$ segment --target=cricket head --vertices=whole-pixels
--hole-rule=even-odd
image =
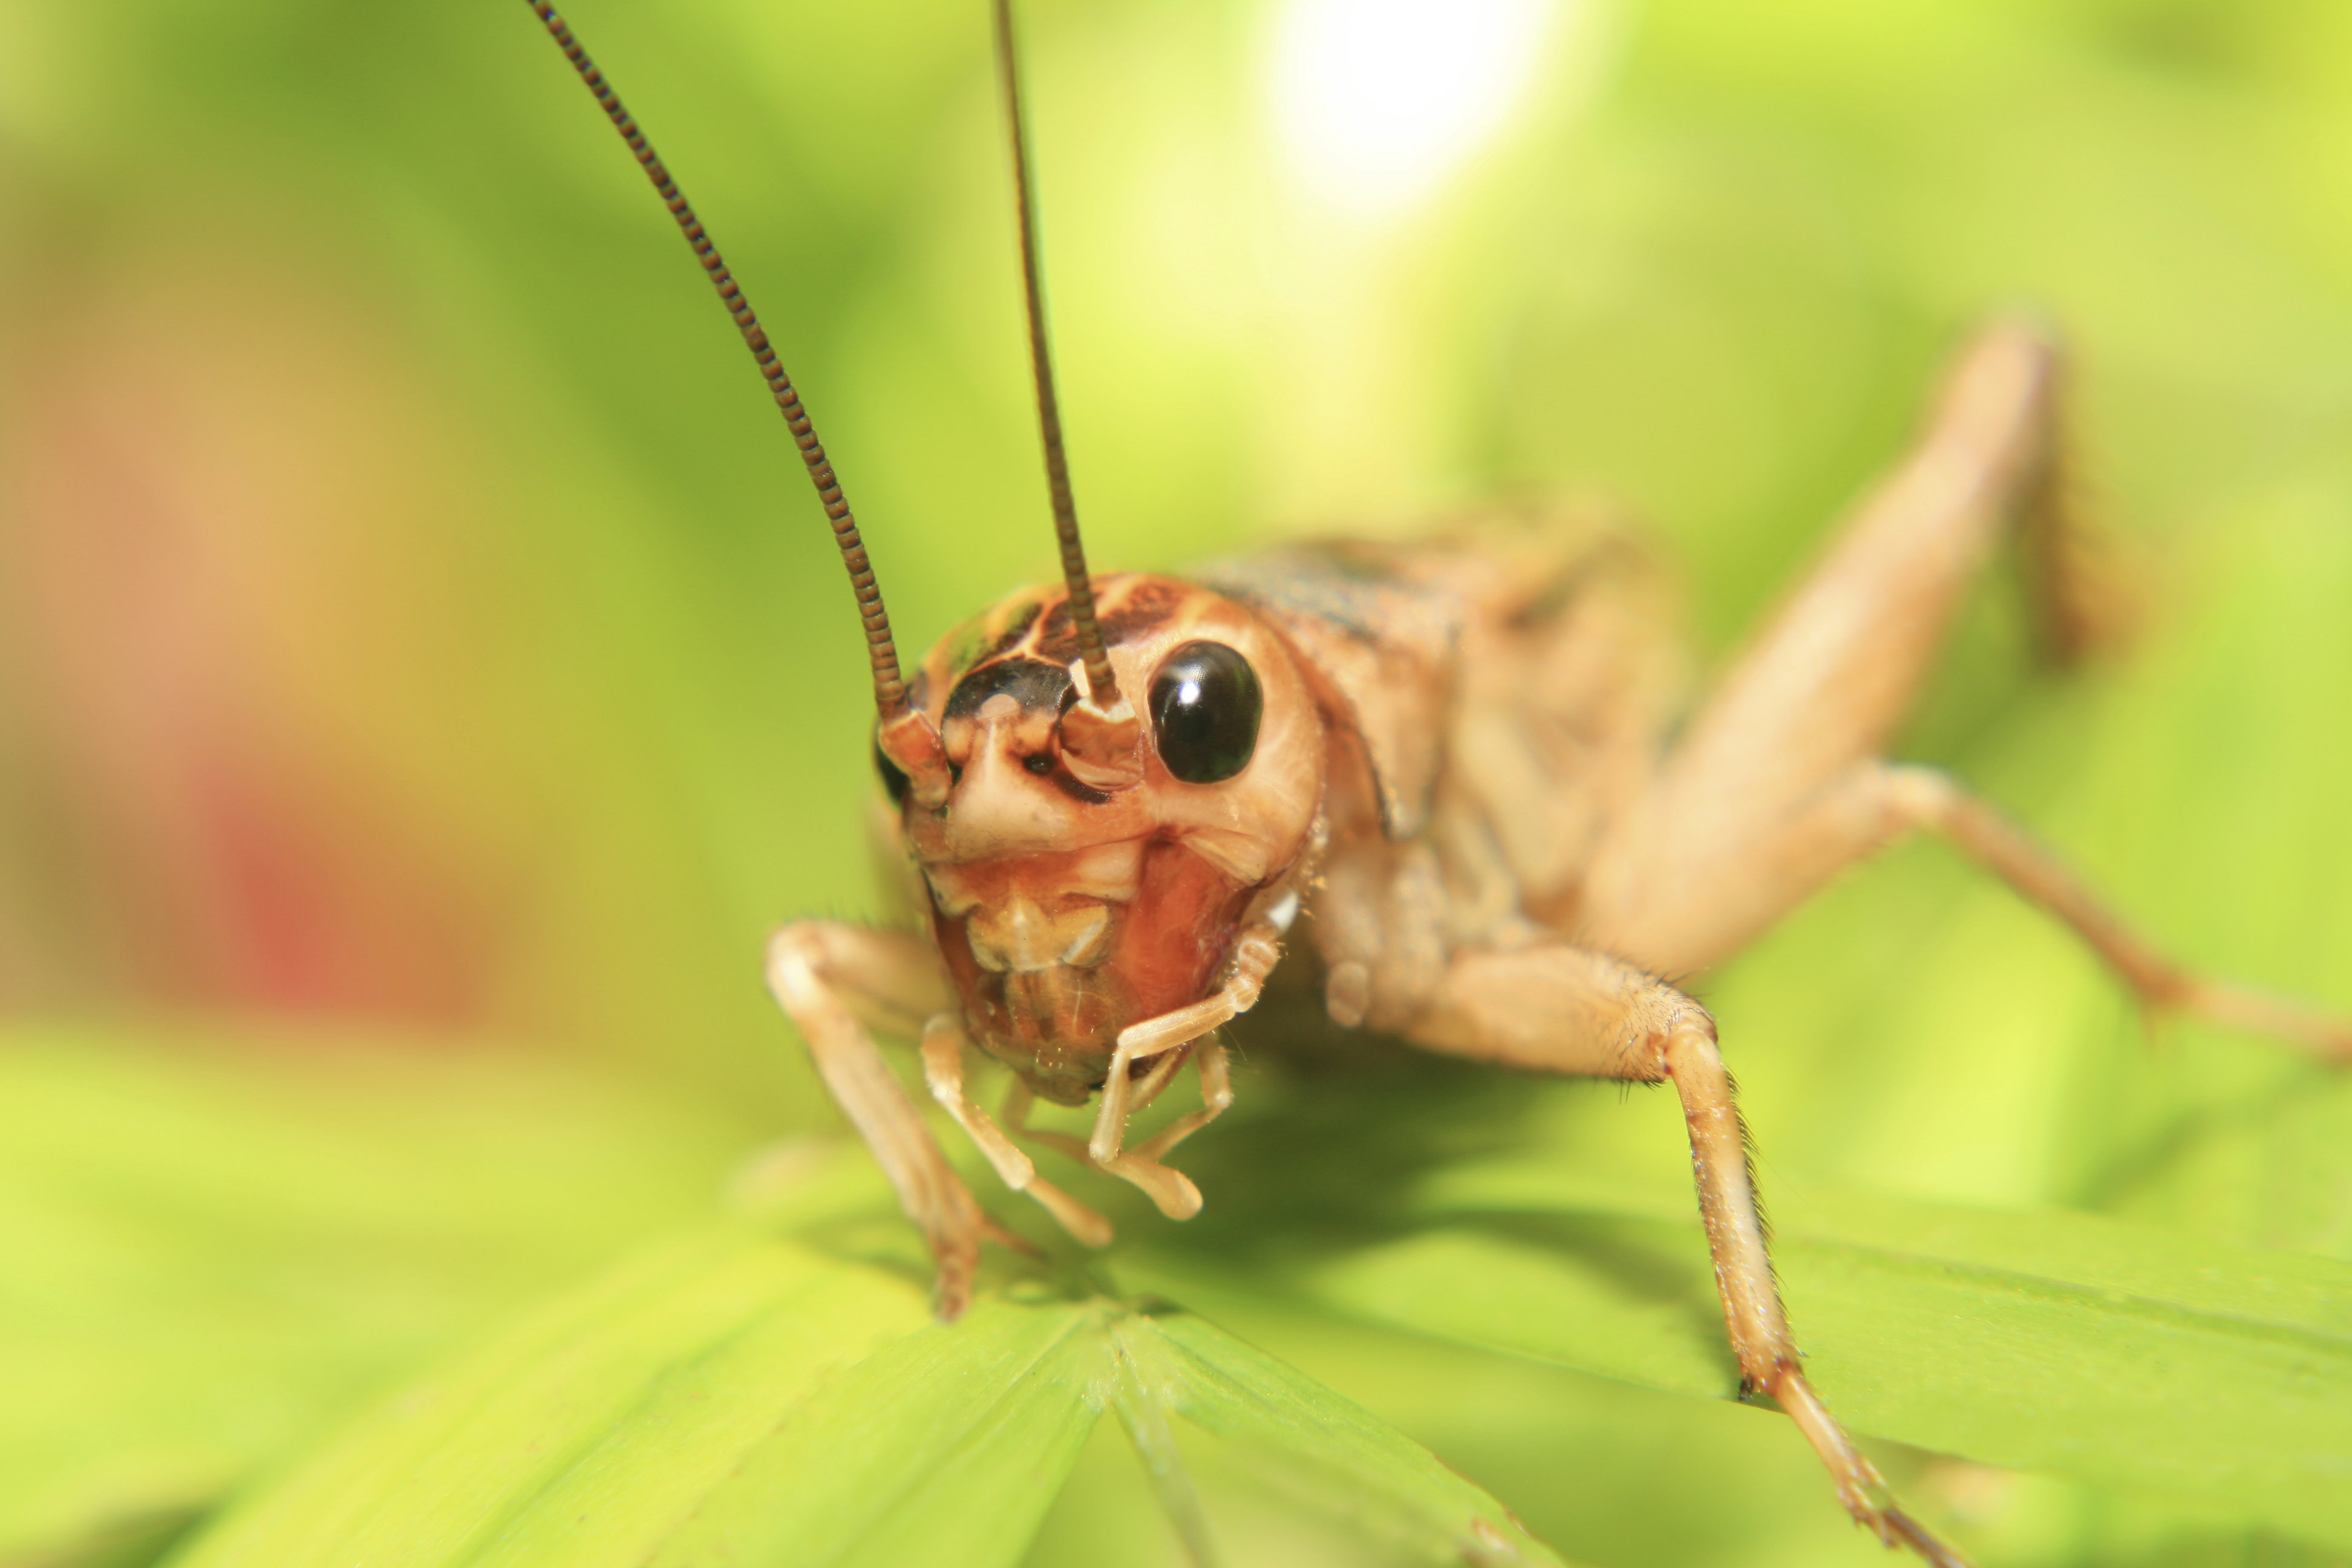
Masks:
[[[942,642],[910,680],[902,669],[877,575],[848,500],[799,394],[741,289],[662,161],[548,0],[530,3],[638,158],[752,353],[814,486],[850,580],[866,646],[877,713],[876,758],[932,899],[934,929],[974,1037],[1050,1098],[1076,1103],[1099,1084],[1121,1028],[1208,997],[1254,899],[1282,897],[1276,884],[1300,860],[1320,801],[1320,721],[1286,644],[1250,611],[1209,591],[1164,577],[1089,575],[1078,528],[1052,372],[1009,0],[993,6],[1018,212],[1031,357],[1063,584],[1013,596]]]
[[[1093,685],[1066,589],[1031,589],[1013,595],[941,640],[909,684],[914,708],[937,737],[946,788],[927,801],[883,737],[877,766],[900,814],[903,837],[930,893],[932,927],[974,1037],[1051,1099],[1077,1103],[1100,1082],[1119,1030],[1211,994],[1246,911],[1300,861],[1321,798],[1321,721],[1293,657],[1277,634],[1249,609],[1210,591],[1170,577],[1118,574],[1093,582],[1102,648],[1118,689],[1141,706],[1119,750],[1087,715]]]

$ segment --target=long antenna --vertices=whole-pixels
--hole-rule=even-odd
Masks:
[[[688,242],[754,357],[804,462],[829,520],[853,585],[868,644],[877,708],[886,727],[908,714],[908,700],[882,597],[849,505],[799,396],[749,302],[688,201],[635,121],[564,21],[546,0],[528,0],[645,171]]]
[[[1031,353],[1050,495],[1072,619],[1085,668],[1090,702],[1106,712],[1116,706],[1119,695],[1101,632],[1075,509],[1052,367],[1042,289],[1037,224],[1032,195],[1011,0],[994,0],[995,43],[1009,126],[1019,216]]]

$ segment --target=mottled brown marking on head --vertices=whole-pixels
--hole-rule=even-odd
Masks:
[[[1044,605],[1043,598],[1024,602],[1016,601],[1007,608],[1010,612],[1000,633],[982,658],[992,658],[1003,656],[1023,644],[1036,623]]]
[[[1072,772],[1063,732],[1083,679],[1059,586],[1017,593],[940,641],[924,663],[926,713],[938,722],[954,788],[938,808],[907,797],[899,817],[903,839],[932,893],[934,932],[976,1039],[1021,1070],[1033,1088],[1081,1098],[1100,1075],[1120,1028],[1202,998],[1250,901],[1298,863],[1320,803],[1326,738],[1312,690],[1278,630],[1231,597],[1197,584],[1141,574],[1098,579],[1097,601],[1121,689],[1147,694],[1168,658],[1192,641],[1215,641],[1245,658],[1264,687],[1264,713],[1253,758],[1232,778],[1192,783],[1174,775],[1159,753],[1155,730],[1143,731],[1139,784],[1108,791]],[[1118,879],[1101,872],[1112,861],[1128,868]]]
[[[982,668],[1002,663],[1030,661],[1068,668],[1080,654],[1066,592],[1053,586],[1025,588],[947,633],[924,663],[925,692],[944,688],[952,697]],[[1108,646],[1145,636],[1171,619],[1198,590],[1186,584],[1139,574],[1118,574],[1096,580],[1098,612]]]
[[[943,714],[947,721],[971,718],[989,698],[1002,694],[1013,698],[1025,712],[1044,711],[1057,716],[1073,689],[1072,675],[1065,666],[1017,656],[987,660],[964,674],[951,690]]]
[[[1020,646],[1035,624],[1047,601],[1045,591],[1034,588],[1022,590],[948,631],[923,663],[925,670],[940,679],[950,692],[964,675],[982,663],[1005,656]]]
[[[1099,619],[1107,646],[1117,646],[1168,622],[1193,591],[1186,585],[1164,579],[1122,575],[1104,579],[1097,598]],[[1079,657],[1080,644],[1066,596],[1038,621],[1032,638],[1033,657],[1066,665]]]

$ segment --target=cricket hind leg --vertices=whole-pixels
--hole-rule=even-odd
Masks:
[[[951,1321],[969,1305],[981,1241],[993,1238],[1024,1247],[992,1224],[946,1158],[881,1056],[869,1028],[914,1036],[927,1018],[952,1004],[935,955],[919,939],[905,934],[829,921],[802,921],[779,929],[768,944],[767,974],[772,993],[805,1038],[820,1077],[891,1181],[903,1209],[922,1232],[936,1261],[938,1314]]]
[[[2073,930],[2126,982],[2150,1013],[2179,1011],[2272,1036],[2325,1060],[2352,1062],[2352,1026],[2307,1007],[2181,969],[2134,933],[2047,849],[1942,773],[1884,763],[1877,752],[1914,697],[1956,605],[2008,519],[2020,520],[2053,646],[2077,648],[2102,615],[2100,582],[2065,501],[2056,447],[2056,353],[2032,331],[2004,325],[1981,333],[1962,355],[1927,433],[1905,465],[1878,490],[1701,711],[1641,805],[1597,852],[1582,919],[1582,938],[1665,973],[1695,973],[1733,953],[1851,865],[1922,827],[1937,833]]]
[[[1946,773],[1935,769],[1873,761],[1856,765],[1780,827],[1724,858],[1715,868],[1708,890],[1722,923],[1737,929],[1762,930],[1844,869],[1917,831],[1932,831],[2006,883],[2012,890],[2070,929],[2132,993],[2150,1017],[2177,1012],[2270,1037],[2323,1061],[2352,1065],[2352,1023],[2303,1004],[2188,970],[2166,956],[2110,910],[2055,853]]]
[[[2153,1014],[2177,1011],[2279,1040],[2336,1065],[2352,1064],[2352,1022],[2299,1002],[2181,969],[2157,952],[2103,905],[2057,858],[2013,823],[1942,773],[1925,768],[1883,766],[1875,770],[1884,787],[1906,801],[1911,823],[1937,832],[2008,883],[2014,890],[2071,927],[2134,991],[2145,1011]]]
[[[1769,1395],[1795,1423],[1831,1475],[1842,1505],[1888,1546],[1906,1546],[1937,1568],[1965,1568],[1965,1561],[1897,1507],[1877,1470],[1854,1447],[1804,1375],[1776,1281],[1733,1083],[1717,1049],[1714,1022],[1696,1003],[1648,974],[1606,955],[1559,944],[1457,954],[1427,1008],[1406,1031],[1407,1038],[1433,1049],[1533,1070],[1673,1084],[1684,1110],[1699,1204],[1728,1336],[1746,1393]]]
[[[1689,973],[1730,953],[1766,925],[1714,896],[1722,865],[1759,848],[1847,771],[1879,753],[1916,698],[1964,594],[2012,522],[2023,534],[2051,645],[2076,648],[2101,617],[2099,583],[2081,566],[2087,553],[2059,470],[2057,351],[2039,331],[2010,322],[1981,331],[1962,351],[1913,451],[1875,489],[1696,714],[1644,798],[1598,847],[1586,885],[1580,937],[1670,973]]]
[[[1926,767],[1873,763],[1856,771],[1825,805],[1821,816],[1850,823],[1843,844],[1835,831],[1818,835],[1811,847],[1822,876],[1913,830],[1933,831],[2008,884],[2014,891],[2070,928],[2134,994],[2144,1012],[2151,1016],[2178,1012],[2275,1038],[2324,1061],[2352,1064],[2352,1023],[2294,1001],[2186,970],[2163,955],[2110,910],[2053,852],[1947,774]]]

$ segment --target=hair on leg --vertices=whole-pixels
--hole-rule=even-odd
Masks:
[[[1900,1510],[1874,1467],[1860,1454],[1804,1377],[1779,1294],[1748,1159],[1744,1127],[1738,1112],[1734,1086],[1717,1051],[1713,1023],[1694,1003],[1667,1036],[1659,1058],[1682,1103],[1693,1152],[1695,1178],[1728,1331],[1748,1393],[1770,1395],[1799,1426],[1834,1480],[1840,1500],[1853,1518],[1874,1531],[1885,1545],[1909,1544],[1931,1563],[1958,1565],[1962,1560]]]
[[[1684,1109],[1699,1205],[1727,1332],[1747,1392],[1771,1396],[1797,1425],[1827,1468],[1845,1509],[1889,1546],[1906,1545],[1937,1568],[1961,1568],[1962,1558],[1896,1508],[1881,1477],[1852,1443],[1804,1377],[1775,1279],[1732,1083],[1717,1050],[1714,1022],[1697,1004],[1661,981],[1609,956],[1559,944],[1457,954],[1428,1010],[1406,1030],[1407,1037],[1432,1048],[1535,1070],[1673,1084]]]

